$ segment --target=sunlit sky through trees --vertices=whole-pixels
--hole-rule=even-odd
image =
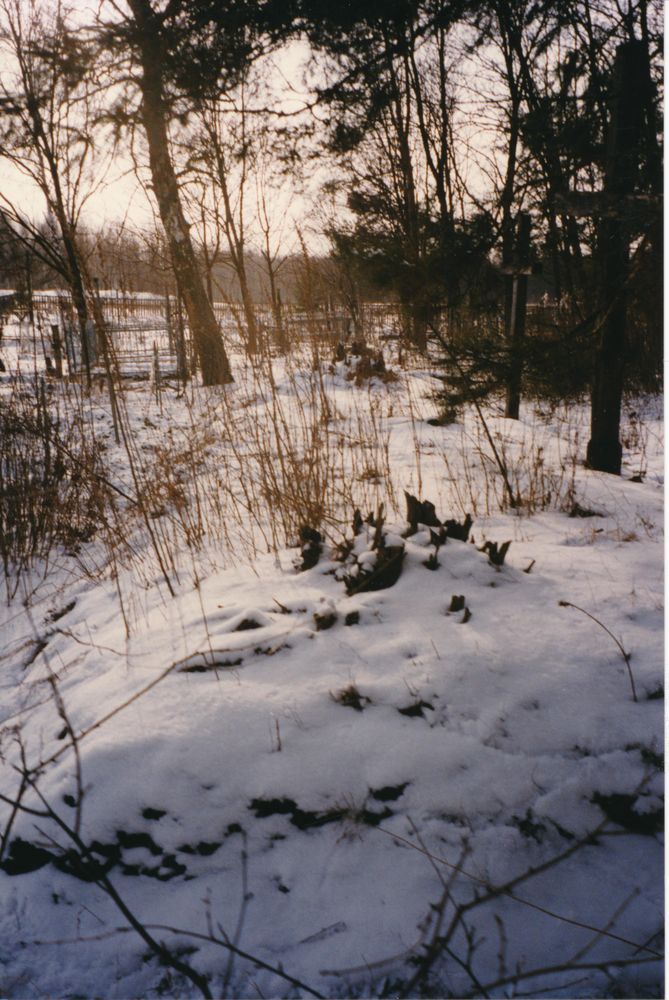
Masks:
[[[323,199],[323,185],[339,174],[336,162],[325,160],[319,150],[324,128],[332,124],[329,109],[315,100],[317,88],[326,81],[321,55],[313,52],[305,39],[292,39],[261,62],[262,96],[248,106],[269,109],[269,124],[311,126],[312,131],[298,150],[303,160],[291,178],[289,169],[282,166],[280,182],[274,184],[268,204],[273,225],[287,234],[288,225],[297,227],[315,252],[327,251],[328,241],[323,234],[334,214],[347,217],[345,198]],[[454,51],[469,40],[467,30],[456,28],[456,42],[448,56],[450,77],[454,91],[453,115],[461,176],[473,198],[487,198],[493,175],[499,174],[494,142],[504,95],[495,96],[501,87],[493,70],[500,57],[490,48],[474,57]],[[101,151],[108,150],[108,160],[95,177],[81,217],[81,228],[144,229],[159,225],[142,138],[123,134],[113,142],[109,128],[99,123],[93,141]],[[36,220],[44,216],[46,205],[42,194],[16,163],[0,156],[0,192]],[[107,1],[75,0],[67,4],[68,22],[84,38],[100,20],[114,19],[125,6]],[[0,77],[11,82],[16,63],[6,45],[0,51]],[[190,121],[172,125],[172,137],[177,143],[187,138]],[[104,79],[113,103],[115,86],[113,70]],[[41,10],[57,9],[58,0],[38,0]]]

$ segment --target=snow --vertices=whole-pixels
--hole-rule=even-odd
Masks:
[[[128,541],[144,546],[141,562],[123,559],[115,581],[97,536],[75,556],[57,553],[2,610],[1,792],[4,830],[19,788],[22,751],[44,800],[108,865],[108,879],[136,917],[163,941],[208,978],[213,996],[309,996],[280,977],[280,969],[323,996],[396,995],[409,983],[434,929],[435,911],[452,874],[451,899],[460,904],[537,866],[546,867],[505,894],[469,909],[466,919],[479,942],[467,972],[467,941],[461,925],[421,988],[435,996],[480,996],[479,983],[506,996],[505,975],[562,965],[564,970],[518,981],[518,990],[532,996],[660,996],[661,964],[652,960],[661,943],[663,896],[661,835],[608,819],[600,803],[627,802],[629,812],[653,822],[662,799],[663,705],[662,422],[657,400],[633,400],[637,431],[620,478],[589,472],[570,458],[587,440],[587,408],[575,405],[549,410],[527,403],[518,423],[487,413],[534,513],[499,510],[503,492],[474,412],[450,427],[430,427],[429,373],[405,371],[396,382],[355,387],[342,362],[320,372],[330,416],[319,447],[339,456],[340,495],[359,501],[363,515],[386,503],[386,546],[405,546],[401,575],[393,587],[347,594],[344,575],[360,580],[376,565],[372,526],[353,537],[350,505],[327,528],[323,557],[313,568],[299,572],[299,552],[282,538],[273,552],[271,514],[253,505],[247,516],[216,530],[212,511],[234,491],[241,457],[261,486],[268,471],[250,433],[279,397],[285,408],[284,447],[307,448],[304,414],[314,401],[312,369],[275,361],[276,396],[240,368],[233,387],[180,394],[167,386],[159,403],[147,385],[126,389],[127,424],[148,464],[159,449],[199,448],[182,486],[191,503],[196,475],[208,515],[200,547],[174,544],[173,598],[161,578],[139,518],[125,510]],[[51,860],[33,872],[0,872],[0,992],[4,997],[199,995],[193,983],[160,965],[103,888]],[[431,571],[424,563],[435,550],[426,527],[407,537],[402,491],[432,500],[441,519],[475,515],[471,541],[446,540]],[[62,856],[75,842],[52,818],[18,811],[9,835]],[[133,489],[122,448],[114,444],[105,393],[95,392],[90,407],[114,482]],[[639,701],[633,701],[626,664],[611,637],[578,607],[602,621],[628,652]],[[485,540],[512,543],[503,566],[494,566],[481,549]],[[225,936],[272,969],[262,968],[214,943]],[[344,568],[332,550],[348,531],[350,554]],[[463,595],[471,616],[449,610],[453,595]],[[633,960],[636,964],[579,970],[578,965]],[[597,516],[568,517],[570,499]],[[22,804],[43,810],[38,793],[28,790]],[[59,711],[49,678],[55,677],[67,722]],[[348,441],[351,453],[336,452],[334,439]],[[67,730],[77,733],[79,767]],[[378,465],[376,481],[359,472]]]

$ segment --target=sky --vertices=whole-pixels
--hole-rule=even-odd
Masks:
[[[138,179],[129,150],[129,139],[125,136],[115,151],[112,161],[105,169],[104,178],[87,200],[82,216],[85,225],[94,228],[130,223],[133,228],[152,227],[156,222],[155,203],[148,188],[150,178],[146,169]],[[297,109],[309,96],[303,85],[303,65],[309,53],[305,43],[293,42],[272,57],[274,82],[273,86],[278,99],[277,106],[285,111]],[[34,218],[39,218],[45,212],[45,200],[35,183],[13,164],[0,156],[0,193]],[[108,16],[110,5],[102,0],[101,5],[87,0],[73,0],[70,6],[76,20],[84,24],[89,22],[98,8]],[[306,216],[309,209],[302,196],[295,194],[291,204],[292,214]],[[0,49],[0,77],[11,74],[11,63],[6,53]],[[280,205],[281,216],[285,213],[285,206]]]
[[[105,176],[87,202],[81,217],[84,225],[94,230],[127,224],[134,229],[153,228],[157,221],[154,201],[147,187],[149,183],[148,170],[143,170],[141,180],[137,177],[129,151],[127,132],[116,150]],[[322,235],[323,226],[319,212],[322,202],[318,195],[319,186],[332,175],[316,166],[304,190],[292,189],[289,202],[273,193],[269,202],[273,208],[277,230],[294,229],[297,222],[310,246],[317,251],[327,250],[327,241]],[[309,52],[306,42],[295,41],[273,56],[273,88],[278,107],[284,110],[298,109],[310,95],[304,80],[304,71]],[[19,171],[0,157],[0,192],[29,212],[34,218],[44,214],[44,198]],[[474,145],[474,157],[467,160],[468,181],[478,187],[476,177],[484,178],[475,160],[482,162],[482,147],[487,141],[480,128],[469,127],[465,124],[458,134]],[[111,8],[109,3],[102,0],[99,5],[88,0],[74,0],[72,5],[76,20],[83,24],[90,20],[98,7],[107,17]],[[0,52],[0,75],[9,68]],[[247,200],[249,204],[256,200],[252,194]]]

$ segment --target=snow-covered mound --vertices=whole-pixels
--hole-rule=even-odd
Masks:
[[[663,677],[661,548],[653,537],[626,532],[619,511],[643,510],[647,523],[661,516],[656,486],[601,478],[617,505],[586,519],[551,511],[521,522],[499,516],[483,533],[475,521],[468,542],[449,537],[440,546],[425,525],[406,538],[406,524],[395,524],[385,543],[403,551],[398,581],[379,590],[355,584],[374,569],[373,530],[364,524],[343,565],[326,551],[314,567],[299,573],[295,550],[201,579],[198,587],[166,600],[157,588],[142,595],[144,626],[126,640],[112,582],[77,581],[34,597],[28,610],[12,605],[4,623],[2,782],[5,859],[0,878],[0,994],[8,996],[198,996],[197,982],[160,961],[135,924],[199,977],[213,996],[363,995],[505,996],[514,983],[523,995],[659,995],[663,891],[661,831]],[[578,609],[594,614],[619,640],[630,662],[605,629]],[[501,566],[493,557],[509,538],[513,541]]]

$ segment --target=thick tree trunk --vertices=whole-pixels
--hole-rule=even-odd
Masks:
[[[592,469],[620,475],[622,456],[622,448],[619,438],[619,431],[624,375],[624,356],[626,348],[626,296],[624,287],[628,268],[627,244],[619,220],[605,219],[600,222],[599,235],[600,276],[602,309],[606,310],[602,324],[596,349],[591,398],[591,435],[587,450],[587,463]]]
[[[414,347],[421,353],[426,353],[427,349],[427,332],[430,313],[430,307],[421,302],[413,301],[411,308],[411,341]]]
[[[391,38],[385,32],[385,42],[388,48],[387,59],[392,98],[390,109],[392,128],[389,138],[397,151],[397,172],[398,208],[401,216],[402,234],[404,238],[404,251],[412,271],[412,288],[409,296],[407,333],[410,343],[423,354],[427,349],[427,327],[429,308],[426,302],[426,291],[419,276],[422,260],[418,203],[410,138],[407,123],[408,116],[407,109],[411,99],[410,75],[405,64],[402,80],[393,63]]]
[[[63,233],[63,241],[68,267],[70,289],[75,310],[77,315],[84,368],[89,390],[91,386],[91,365],[95,359],[91,358],[88,328],[89,319],[83,278],[75,246],[67,231],[68,227],[61,224],[61,229]]]
[[[204,385],[220,385],[232,382],[232,375],[216,318],[197,265],[188,224],[183,213],[178,185],[169,150],[162,75],[162,55],[159,31],[160,23],[147,0],[128,0],[138,28],[137,42],[141,65],[142,119],[148,143],[152,183],[175,272],[178,276],[179,286],[185,305],[190,328],[200,365]]]
[[[592,390],[591,417],[591,436],[587,450],[587,463],[593,469],[615,474],[621,471],[622,447],[619,440],[619,428],[624,378],[624,364],[627,347],[626,328],[626,284],[628,273],[629,235],[619,216],[601,219],[598,244],[601,323],[595,357]],[[645,80],[645,55],[642,42],[626,42],[617,48],[607,155],[605,193],[608,198],[619,202],[634,191],[638,162],[638,151],[642,120],[639,113]]]

